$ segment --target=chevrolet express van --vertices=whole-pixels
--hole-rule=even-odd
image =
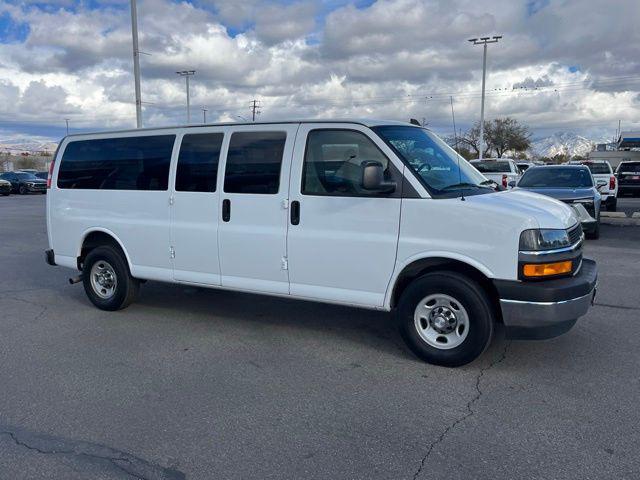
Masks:
[[[568,331],[589,308],[596,291],[597,272],[595,263],[582,257],[583,232],[571,208],[551,198],[524,191],[494,191],[487,179],[429,130],[411,124],[383,121],[313,121],[269,123],[223,124],[73,135],[63,138],[51,167],[47,200],[48,263],[81,271],[71,282],[83,282],[88,299],[99,309],[118,310],[131,304],[145,279],[265,294],[395,312],[403,338],[417,356],[430,363],[457,367],[478,357],[490,342],[496,323],[502,323],[512,338],[549,338]]]

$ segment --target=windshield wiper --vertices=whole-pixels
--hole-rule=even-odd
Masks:
[[[491,189],[492,188],[481,184],[477,184],[465,182],[455,184],[449,185],[441,189],[443,191],[455,189],[472,188],[487,188]]]

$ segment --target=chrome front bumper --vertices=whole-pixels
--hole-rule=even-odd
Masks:
[[[542,339],[555,337],[571,329],[579,317],[585,315],[594,301],[596,293],[596,287],[591,292],[581,297],[555,302],[532,302],[516,300],[499,300],[505,325],[508,326],[507,333],[510,338]]]
[[[508,337],[520,339],[542,339],[555,337],[569,330],[576,322],[578,318],[586,314],[594,300],[597,288],[597,265],[591,260],[583,258],[582,267],[574,276],[560,279],[535,282],[520,282],[493,280],[498,292],[502,318]]]

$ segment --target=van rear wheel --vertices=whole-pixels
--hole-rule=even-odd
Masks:
[[[86,294],[94,305],[103,310],[113,311],[125,308],[136,299],[139,289],[139,281],[131,276],[126,260],[118,250],[110,246],[101,246],[92,250],[87,256],[83,265],[83,283]]]
[[[427,274],[413,281],[403,293],[398,304],[397,313],[401,335],[411,350],[420,358],[429,363],[449,367],[461,366],[474,360],[484,351],[489,344],[493,334],[493,315],[491,305],[484,290],[473,280],[459,273],[446,271]]]

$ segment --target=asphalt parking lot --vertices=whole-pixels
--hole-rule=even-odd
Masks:
[[[601,240],[587,242],[586,255],[599,261],[600,281],[596,306],[568,334],[545,342],[507,342],[500,331],[489,350],[478,361],[458,369],[447,369],[420,363],[403,345],[388,314],[288,300],[148,282],[142,288],[139,300],[126,310],[110,314],[93,308],[80,285],[69,286],[70,270],[46,265],[42,256],[47,244],[44,216],[44,195],[0,197],[0,479],[375,479],[516,479],[637,479],[640,475],[640,227],[602,226]]]

